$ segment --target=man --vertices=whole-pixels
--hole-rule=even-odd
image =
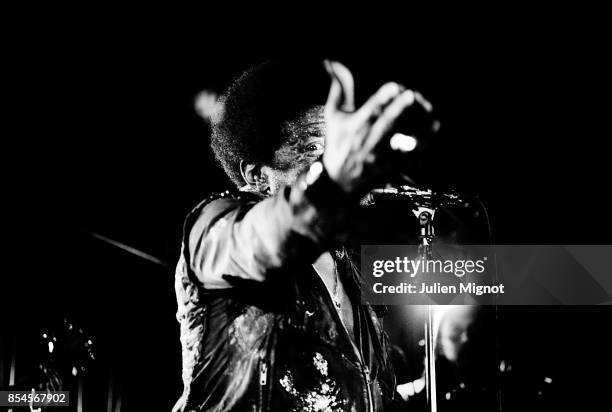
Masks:
[[[438,325],[434,323],[435,343],[438,411],[490,411],[499,409],[498,357],[496,353],[496,334],[490,332],[495,329],[494,317],[496,312],[491,307],[464,305],[445,305],[440,313],[437,313]],[[426,405],[425,382],[425,372],[421,377],[411,382],[398,385],[398,391],[404,398],[409,400],[408,405],[416,409],[422,409]]]
[[[388,411],[399,399],[387,353],[386,337],[372,307],[361,304],[359,273],[342,245],[355,223],[350,221],[361,197],[374,187],[390,157],[389,139],[395,122],[405,110],[415,105],[430,106],[421,96],[394,83],[384,84],[361,108],[355,109],[352,74],[338,62],[325,62],[325,67],[286,63],[266,63],[246,71],[231,85],[221,99],[223,110],[214,121],[211,148],[226,172],[240,190],[210,197],[192,211],[185,221],[182,253],[176,271],[176,288],[183,354],[184,392],[174,410],[187,411],[269,410],[274,411]]]

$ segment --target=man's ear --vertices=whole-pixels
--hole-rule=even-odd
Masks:
[[[268,182],[267,175],[263,171],[261,165],[257,164],[246,163],[245,161],[240,161],[240,168],[241,174],[246,184],[252,187],[254,187],[259,191],[265,191],[268,186]]]
[[[240,162],[240,171],[244,181],[247,185],[251,186],[255,185],[261,170],[260,165],[247,163],[242,159]]]

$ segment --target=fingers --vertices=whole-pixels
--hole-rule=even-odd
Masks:
[[[347,67],[338,62],[331,62],[330,65],[332,68],[341,85],[343,94],[343,101],[340,109],[349,112],[355,111],[354,98],[354,82],[353,77],[351,73]]]
[[[414,104],[416,99],[415,92],[411,90],[405,90],[394,99],[384,110],[372,126],[370,133],[363,147],[365,151],[373,151],[380,143],[383,139],[392,129],[396,121],[405,110]]]
[[[341,85],[339,81],[334,74],[329,62],[326,60],[324,63],[326,69],[330,75],[331,79],[331,83],[329,92],[327,100],[325,107],[325,111],[326,115],[338,111],[342,104],[342,90]]]
[[[417,91],[414,91],[415,100],[424,108],[426,112],[431,113],[433,110],[433,105],[426,99],[422,96],[422,94]]]
[[[328,112],[337,110],[341,110],[346,112],[350,112],[354,111],[354,81],[351,72],[345,66],[338,62],[325,60],[324,65],[331,77],[332,81],[325,110]]]
[[[377,118],[388,104],[404,90],[402,86],[393,82],[385,84],[373,95],[368,99],[356,113],[356,115],[359,119],[359,121],[366,121],[369,119],[373,119]]]

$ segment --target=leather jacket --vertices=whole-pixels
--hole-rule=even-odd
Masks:
[[[400,397],[395,393],[395,379],[387,354],[387,341],[378,316],[370,305],[361,304],[359,271],[347,255],[339,261],[339,274],[353,305],[355,324],[355,341],[351,340],[325,286],[310,263],[343,232],[344,199],[328,199],[307,193],[318,188],[303,189],[295,185],[266,200],[254,194],[241,192],[213,195],[194,209],[185,221],[182,251],[176,271],[175,285],[181,334],[184,392],[173,410],[178,411],[374,411],[391,410]]]

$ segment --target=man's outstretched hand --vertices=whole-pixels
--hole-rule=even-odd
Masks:
[[[426,111],[431,111],[431,105],[419,93],[392,82],[385,84],[359,108],[355,110],[354,95],[354,83],[352,74],[344,65],[333,61],[324,61],[325,67],[331,78],[331,85],[325,109],[326,127],[325,150],[323,156],[323,165],[331,179],[348,194],[357,195],[365,194],[372,187],[384,168],[385,152],[390,150],[389,143],[395,123],[404,111],[415,105],[421,105]]]

